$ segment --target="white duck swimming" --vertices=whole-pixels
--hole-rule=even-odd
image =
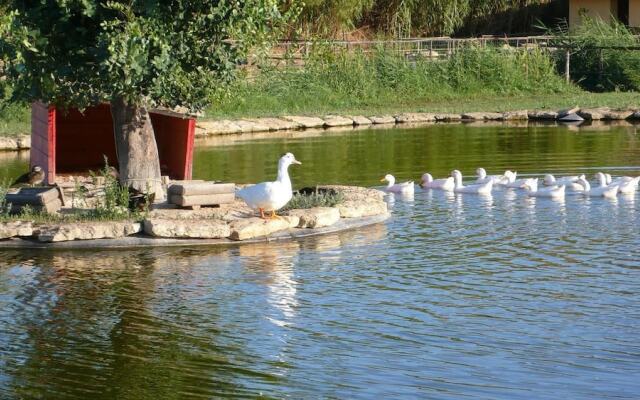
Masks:
[[[618,192],[619,188],[617,185],[608,186],[602,187],[598,187],[592,188],[587,180],[581,177],[578,181],[584,188],[583,194],[587,196],[594,197],[598,197],[615,198]]]
[[[423,188],[438,189],[448,191],[454,190],[455,185],[454,178],[450,177],[441,179],[433,179],[432,175],[428,173],[424,173],[421,178],[421,182],[420,186]]]
[[[558,199],[564,198],[565,194],[565,185],[548,187],[544,188],[538,188],[538,178],[530,178],[525,181],[524,187],[527,191],[527,194],[532,197],[545,197],[549,198]]]
[[[486,183],[492,180],[494,184],[498,184],[502,182],[505,182],[506,178],[505,175],[487,175],[486,170],[481,167],[476,169],[477,178],[475,182],[476,184]]]
[[[292,164],[302,164],[297,161],[292,153],[287,153],[279,159],[277,179],[273,182],[265,182],[246,187],[236,192],[236,195],[244,200],[249,207],[255,210],[259,210],[261,218],[266,219],[264,211],[271,211],[271,218],[277,218],[275,212],[286,205],[292,199],[292,186],[288,171],[288,167]]]
[[[509,170],[506,170],[504,174],[502,175],[500,179],[494,181],[494,184],[498,186],[508,186],[515,181],[517,176],[517,172],[513,172]]]
[[[568,188],[574,191],[583,191],[584,187],[578,183],[579,178],[586,179],[584,175],[576,176],[565,176],[556,178],[551,174],[546,174],[544,177],[543,184],[546,186],[557,186],[564,185]]]
[[[615,184],[619,184],[621,185],[625,183],[629,183],[639,178],[637,177],[623,176],[613,179],[611,175],[607,173],[604,173],[606,186],[607,185]]]
[[[523,188],[528,179],[527,178],[521,179],[516,179],[517,173],[517,172],[506,171],[505,176],[507,179],[505,183],[502,183],[503,186],[510,188]]]
[[[492,190],[493,186],[493,181],[489,181],[485,183],[475,184],[464,186],[462,182],[462,173],[458,170],[454,170],[451,175],[454,179],[455,184],[454,188],[454,192],[459,193],[469,193],[486,194],[490,194]]]
[[[623,181],[619,184],[619,193],[625,194],[629,194],[634,193],[638,190],[638,188],[640,181],[640,176],[636,177],[629,180]]]
[[[414,195],[414,181],[409,181],[405,182],[396,184],[395,181],[395,176],[388,174],[380,180],[383,182],[387,181],[387,185],[384,190],[391,193],[397,193],[405,195]]]

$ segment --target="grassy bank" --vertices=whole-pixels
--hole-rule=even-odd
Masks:
[[[424,59],[412,60],[386,52],[339,54],[323,53],[321,49],[310,56],[304,68],[292,66],[277,69],[265,67],[238,81],[228,97],[215,100],[213,106],[207,110],[206,117],[212,119],[287,115],[363,114],[367,115],[406,112],[441,112],[498,111],[522,109],[555,109],[578,105],[584,107],[605,106],[616,108],[640,106],[640,95],[636,92],[619,92],[597,93],[587,92],[573,84],[567,84],[559,74],[553,57],[545,52],[494,48],[476,48],[472,47],[455,55],[447,60],[436,61]]]
[[[615,92],[594,93],[586,91],[574,84],[568,84],[559,73],[553,55],[541,50],[532,50],[470,47],[445,60],[413,59],[382,50],[373,50],[368,53],[354,52],[335,53],[318,45],[306,60],[304,67],[287,65],[276,68],[266,65],[246,70],[226,97],[212,99],[212,106],[205,112],[205,117],[214,119],[288,115],[357,114],[361,115],[392,114],[404,112],[440,112],[501,111],[527,109],[559,109],[572,106],[590,107],[603,106],[614,108],[640,108],[640,94],[636,92]],[[27,106],[0,107],[0,135],[13,135],[30,132],[29,110]]]

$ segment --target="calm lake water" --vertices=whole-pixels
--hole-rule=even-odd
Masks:
[[[638,194],[611,200],[568,196],[564,202],[529,198],[514,190],[498,191],[488,197],[417,190],[414,199],[388,198],[394,214],[388,222],[360,230],[297,241],[216,248],[154,248],[124,251],[2,251],[0,263],[0,398],[127,399],[246,397],[285,398],[582,399],[633,399],[640,393],[640,215]],[[526,174],[556,172],[593,174],[597,170],[640,175],[640,145],[636,128],[617,128],[608,131],[546,127],[481,127],[441,125],[431,127],[320,133],[216,139],[196,150],[194,171],[197,178],[254,182],[273,177],[278,156],[288,150],[304,163],[291,169],[294,186],[333,183],[373,185],[387,172],[401,179],[417,179],[425,170],[442,177],[455,167],[470,175],[479,165],[496,174],[508,168]],[[0,163],[0,179],[24,169],[27,161],[6,156]]]

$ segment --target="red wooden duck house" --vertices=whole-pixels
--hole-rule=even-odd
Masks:
[[[90,170],[97,171],[104,166],[105,155],[110,164],[117,167],[116,150],[110,106],[106,104],[88,108],[81,112],[76,109],[63,110],[41,103],[32,103],[32,124],[30,162],[31,166],[38,165],[45,169],[47,183],[54,184],[57,174],[66,174],[85,173]],[[150,114],[158,149],[162,175],[168,175],[171,179],[191,180],[195,127],[195,118],[175,112],[162,110],[151,110]]]

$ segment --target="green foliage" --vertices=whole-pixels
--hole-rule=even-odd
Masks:
[[[553,31],[559,43],[564,46],[571,48],[571,56],[570,71],[572,79],[580,84],[583,88],[593,91],[640,91],[640,39],[622,24],[616,21],[610,22],[605,22],[598,18],[594,19],[584,16],[581,24],[570,30],[564,29]],[[559,57],[560,68],[564,68],[564,57]],[[626,50],[626,46],[636,50]]]
[[[475,29],[482,30],[487,20],[502,18],[509,13],[519,12],[528,7],[548,4],[549,0],[378,0],[310,0],[305,2],[299,22],[304,31],[324,35],[335,35],[340,31],[358,28],[371,29],[375,34],[392,35],[396,37],[450,35],[467,25],[473,25]],[[522,28],[511,27],[519,32],[529,29],[531,18],[524,18]],[[482,24],[475,21],[483,21]]]
[[[76,1],[62,0],[28,3],[15,0],[0,0],[0,7],[8,10],[0,16],[0,61],[5,63],[5,73],[12,82],[14,98],[26,101],[39,100],[63,106],[82,107],[123,97],[130,104],[168,107],[183,106],[196,110],[202,109],[213,91],[224,89],[233,78],[237,66],[245,61],[252,47],[265,44],[296,11],[294,6],[283,12],[276,0],[216,1],[190,1],[172,0],[160,2],[152,0],[114,1],[100,0]]]
[[[344,202],[344,196],[341,192],[325,191],[317,191],[307,194],[295,193],[289,203],[282,209],[285,211],[296,209],[308,209],[316,207],[333,207]]]
[[[217,115],[237,114],[239,109],[253,113],[317,113],[323,110],[366,109],[383,105],[400,107],[407,104],[500,95],[526,95],[575,92],[575,87],[566,84],[556,72],[552,58],[544,51],[470,47],[459,52],[449,59],[437,61],[421,58],[411,59],[388,50],[378,49],[371,53],[355,52],[331,52],[319,44],[312,52],[304,67],[263,68],[252,78],[238,81],[230,96],[216,99],[214,109]]]

